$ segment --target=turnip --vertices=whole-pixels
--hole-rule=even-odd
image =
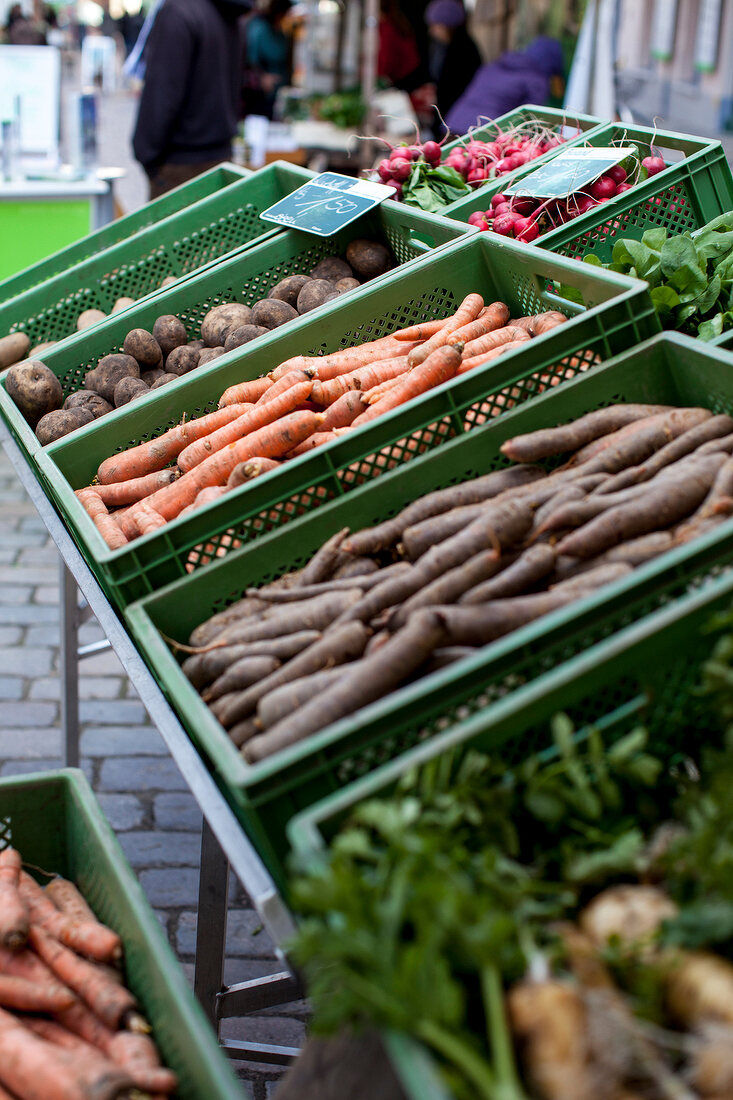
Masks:
[[[662,171],[667,167],[665,162],[661,157],[652,155],[644,158],[641,163],[643,168],[645,168],[649,177],[657,174]]]
[[[589,189],[592,196],[596,199],[600,201],[613,197],[616,193],[616,185],[613,180],[607,175],[603,175],[592,184]]]

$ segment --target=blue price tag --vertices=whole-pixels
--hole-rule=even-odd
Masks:
[[[319,175],[266,210],[260,216],[263,220],[322,236],[331,236],[342,228],[363,215],[386,199],[394,195],[393,189],[381,184],[328,172]]]
[[[636,145],[612,148],[579,147],[568,149],[557,155],[547,163],[518,181],[503,189],[505,194],[540,198],[565,198],[590,184],[610,168],[630,156],[639,155]]]

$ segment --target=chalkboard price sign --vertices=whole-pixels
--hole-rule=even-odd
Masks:
[[[263,220],[321,236],[330,236],[395,194],[394,190],[384,185],[335,173],[327,172],[317,176],[260,214]]]
[[[565,198],[590,184],[610,168],[631,156],[639,156],[636,146],[620,146],[613,148],[579,147],[566,150],[527,176],[503,189],[505,194],[549,198]]]

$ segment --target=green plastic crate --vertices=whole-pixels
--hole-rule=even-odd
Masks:
[[[215,194],[237,181],[251,174],[249,170],[230,163],[223,163],[146,204],[137,210],[119,218],[16,274],[0,281],[0,302],[13,298],[117,243],[206,197]]]
[[[126,333],[133,327],[152,329],[155,319],[164,313],[180,316],[190,338],[199,338],[202,319],[213,305],[234,300],[253,305],[285,276],[309,272],[323,257],[343,254],[350,240],[372,234],[390,247],[400,265],[425,255],[433,248],[476,233],[475,229],[389,201],[332,237],[322,238],[294,230],[278,231],[266,235],[266,239],[239,250],[176,285],[155,294],[82,333],[78,333],[43,354],[43,362],[58,376],[65,396],[82,388],[84,375],[105,355],[121,350]],[[44,451],[30,427],[8,395],[0,375],[0,412],[26,455],[36,460]],[[135,403],[136,410],[147,409],[149,402],[164,393],[163,399],[152,407],[168,428],[168,413],[178,402],[177,392],[184,383],[174,382]],[[211,367],[230,363],[233,369],[244,353],[240,350],[221,357],[209,366],[195,371],[186,378],[209,379]],[[105,415],[103,422],[102,447],[113,426],[133,408],[129,406]],[[113,445],[127,445],[129,429],[123,423]],[[213,409],[223,387],[206,400]],[[267,346],[270,336],[258,338],[257,346]],[[351,292],[342,302],[354,303],[356,292]],[[286,327],[292,332],[303,322],[296,320]],[[195,414],[196,405],[187,408],[187,415]],[[83,438],[74,432],[75,441]]]
[[[83,773],[72,768],[0,781],[0,849],[10,843],[19,850],[28,865],[59,873],[75,882],[101,920],[118,932],[124,944],[127,981],[152,1026],[153,1034],[166,1064],[177,1073],[181,1082],[175,1096],[185,1100],[243,1100],[243,1095],[216,1040],[215,1035],[196,1000],[156,918],[113,833],[105,819]]]
[[[324,308],[320,316],[294,323],[293,329],[262,338],[259,348],[229,356],[167,388],[55,443],[36,457],[45,481],[108,596],[121,607],[198,567],[236,542],[248,542],[288,522],[292,516],[311,511],[395,465],[399,465],[537,393],[543,384],[570,378],[598,357],[605,359],[658,331],[658,322],[644,284],[513,243],[498,243],[478,234],[391,274],[379,283],[355,292],[348,305],[337,300]],[[565,324],[489,365],[456,379],[328,445],[220,498],[214,503],[116,551],[109,550],[72,491],[90,482],[102,458],[115,450],[149,438],[181,420],[213,408],[225,387],[242,378],[258,376],[290,355],[308,350],[332,350],[353,341],[378,336],[408,322],[448,314],[468,291],[479,290],[489,301],[503,298],[518,315],[555,307],[558,302],[548,288],[559,279],[579,289],[589,307]],[[401,218],[409,208],[390,203],[389,217]],[[267,245],[268,252],[288,244],[285,235]],[[195,298],[195,280],[179,291]],[[7,410],[8,397],[0,390],[0,407]],[[161,298],[143,316],[163,307]]]
[[[714,217],[733,208],[733,178],[721,142],[644,127],[630,127],[614,124],[598,128],[586,135],[587,144],[597,147],[632,143],[639,148],[641,157],[648,155],[651,145],[669,164],[663,171],[562,226],[541,235],[534,243],[538,246],[561,255],[579,259],[591,253],[609,263],[615,240],[626,237],[638,239],[650,228],[665,227],[674,232],[699,229]],[[475,210],[485,210],[492,195],[502,190],[504,180],[485,185],[476,193],[451,205],[448,215],[465,221]],[[529,163],[512,177],[514,183],[526,177],[534,167]]]
[[[595,116],[532,104],[525,104],[472,131],[470,137],[482,141],[492,141],[497,126],[503,129],[536,120],[567,139],[561,146],[546,153],[530,162],[532,170],[547,162],[564,149],[584,142],[599,129],[607,127],[607,122]],[[519,176],[526,174],[526,166],[503,175],[494,181],[488,181],[475,189],[474,195],[479,192],[484,196],[489,196]],[[442,212],[449,216],[463,209],[463,204],[471,201],[474,196],[468,196],[444,207]],[[465,145],[469,139],[467,135],[444,145],[443,161],[452,149]],[[473,209],[483,209],[480,203]]]
[[[119,297],[129,297],[138,300],[159,290],[162,281],[170,276],[181,279],[233,251],[278,234],[280,228],[259,220],[260,213],[314,176],[308,169],[278,161],[199,200],[148,225],[80,261],[11,298],[6,298],[0,306],[0,336],[13,332],[26,332],[33,346],[48,341],[60,341],[78,335],[76,326],[79,313],[94,307],[108,314]]]
[[[663,335],[460,438],[328,504],[192,576],[172,584],[128,608],[125,616],[138,646],[200,752],[209,762],[240,820],[274,876],[282,883],[286,823],[300,810],[518,688],[681,595],[733,557],[733,522],[726,522],[699,539],[642,566],[628,576],[485,647],[478,654],[404,688],[257,765],[247,765],[213,715],[187,681],[162,635],[185,643],[194,627],[253,587],[304,564],[324,540],[347,525],[353,530],[382,521],[422,494],[508,465],[499,450],[501,443],[516,434],[571,420],[596,408],[623,399],[631,402],[707,405],[717,411],[733,412],[733,357],[677,335]]]

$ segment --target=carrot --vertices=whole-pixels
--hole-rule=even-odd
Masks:
[[[245,657],[229,665],[224,674],[216,679],[213,684],[202,693],[203,700],[208,703],[213,702],[221,696],[233,691],[243,691],[272,673],[281,666],[281,661],[274,657],[263,655],[255,655]]]
[[[456,602],[460,596],[503,569],[506,564],[504,556],[500,559],[493,548],[480,552],[455,568],[448,570],[416,592],[401,604],[390,616],[387,623],[389,630],[393,632],[405,624],[410,615],[419,608],[434,605],[447,604]]]
[[[280,464],[277,460],[259,457],[254,458],[241,463],[231,472],[227,481],[227,488],[235,488],[252,480],[274,469],[279,468]]]
[[[296,458],[313,450],[318,447],[337,440],[349,429],[337,429],[330,431],[322,431],[314,433],[287,453],[287,459]]]
[[[224,447],[277,420],[282,416],[293,411],[298,404],[309,396],[313,385],[310,381],[300,381],[279,394],[276,398],[264,404],[255,405],[242,416],[187,446],[178,456],[178,467],[186,473]]]
[[[312,396],[315,401],[322,405],[330,405],[351,389],[368,390],[384,381],[406,373],[408,369],[407,356],[400,356],[380,360],[324,382],[316,381],[313,386]]]
[[[696,425],[712,416],[710,410],[699,408],[674,408],[667,411],[656,414],[636,423],[628,424],[609,435],[589,443],[574,454],[568,462],[567,466],[577,466],[594,462],[588,469],[596,469],[614,473],[625,466],[646,460],[652,453]]]
[[[359,597],[356,591],[330,591],[319,597],[288,605],[284,608],[277,607],[266,617],[229,624],[210,644],[214,649],[224,645],[252,643],[275,638],[283,638],[287,635],[308,630],[322,631],[344,611],[354,604]]]
[[[122,531],[115,517],[109,515],[107,508],[98,492],[90,487],[74,491],[77,497],[87,513],[92,519],[97,529],[110,549],[118,549],[127,544],[127,538]]]
[[[46,896],[50,898],[56,908],[65,915],[73,920],[100,923],[84,897],[73,882],[57,875],[47,883],[43,889]]]
[[[53,973],[30,948],[25,948],[17,952],[13,952],[6,948],[0,946],[0,973],[21,977],[38,986],[49,986],[58,982]]]
[[[136,514],[137,533],[141,536],[151,533],[165,526],[166,521],[156,510],[143,504]]]
[[[354,664],[335,684],[263,733],[251,739],[245,746],[243,755],[249,763],[254,763],[296,742],[350,714],[399,686],[416,670],[446,638],[441,618],[430,609],[414,615],[409,624],[378,649]]]
[[[470,606],[440,606],[439,610],[446,632],[447,645],[483,646],[531,622],[552,611],[563,607],[579,597],[578,590],[561,590],[559,585],[553,592],[542,592],[510,598],[493,600],[487,603]]]
[[[122,949],[120,937],[112,930],[96,920],[89,921],[73,920],[58,910],[51,899],[33,878],[25,872],[21,872],[19,887],[20,894],[28,908],[31,922],[35,922],[61,943],[88,958],[101,962],[112,961],[121,957]]]
[[[465,345],[496,330],[502,329],[508,324],[510,315],[508,309],[503,302],[494,302],[482,310],[478,317],[452,332],[448,338],[448,343],[460,342]]]
[[[403,380],[391,389],[373,406],[354,420],[351,426],[355,428],[364,424],[452,378],[460,367],[462,345],[458,344],[438,348],[416,368],[409,372]]]
[[[0,1082],[20,1100],[114,1100],[133,1087],[132,1078],[122,1070],[96,1057],[82,1057],[78,1051],[71,1052],[46,1041],[35,1035],[12,1015],[0,1009]]]
[[[442,319],[423,322],[395,332],[391,334],[393,338],[399,341],[422,341],[431,337],[441,330],[447,322],[447,319]]]
[[[395,378],[389,379],[367,391],[364,395],[363,399],[367,407],[373,404],[377,401],[400,380],[400,376]]]
[[[227,388],[219,399],[218,405],[219,409],[244,403],[256,403],[259,399],[272,385],[272,380],[268,377],[262,377],[236,384]]]
[[[460,376],[472,370],[496,359],[502,356],[506,353],[515,351],[523,347],[530,340],[529,336],[513,339],[501,344],[491,351],[486,352],[470,356],[464,358],[457,373]],[[509,407],[509,401],[504,407]]]
[[[394,355],[408,354],[412,347],[417,346],[418,341],[398,341],[391,334],[383,337],[357,345],[351,346],[323,356],[296,356],[282,363],[270,373],[269,377],[275,382],[291,370],[308,370],[312,377],[325,381],[371,362]]]
[[[164,468],[174,461],[188,444],[242,415],[247,409],[240,404],[221,409],[178,425],[159,436],[130,449],[111,456],[102,462],[97,472],[97,480],[104,485],[129,480]]]
[[[377,563],[368,559],[361,559],[364,563],[368,563],[372,566],[368,573],[358,573],[344,577],[334,573],[332,579],[323,582],[305,586],[301,589],[287,590],[273,593],[267,598],[278,604],[290,603],[299,598],[311,598],[338,590],[347,590],[359,588],[365,591],[373,587],[387,577],[404,573],[410,569],[410,564],[406,562],[397,562],[380,569]],[[252,589],[251,592],[264,591],[261,589]],[[359,562],[360,558],[353,561]]]
[[[296,370],[288,373],[277,382],[272,384],[259,398],[256,403],[256,406],[260,406],[271,401],[290,388],[300,382],[311,382],[312,380],[310,375],[304,371]],[[307,400],[307,397],[302,399]]]
[[[28,909],[19,892],[19,883],[22,866],[22,861],[19,851],[9,846],[0,851],[0,945],[13,951],[18,951],[27,943],[29,924],[29,914]]]
[[[178,1084],[178,1079],[174,1072],[162,1066],[155,1044],[149,1036],[127,1031],[120,1031],[113,1035],[106,1045],[105,1052],[112,1062],[129,1073],[137,1087],[147,1092],[168,1095],[174,1092]]]
[[[417,366],[436,351],[447,343],[450,335],[475,319],[484,307],[484,299],[478,294],[473,293],[466,296],[453,316],[447,320],[445,325],[429,339],[410,351],[408,355],[408,361],[411,367]]]
[[[92,486],[104,504],[108,507],[116,507],[136,503],[160,488],[176,479],[180,475],[180,471],[174,467],[122,482],[103,484],[99,483]]]
[[[317,695],[326,687],[332,686],[343,674],[348,665],[340,665],[333,667],[329,667],[294,680],[274,689],[262,696],[257,705],[257,714],[253,723],[252,736],[272,726]]]
[[[348,427],[361,413],[366,411],[368,406],[362,393],[355,390],[349,390],[334,402],[326,409],[321,427],[322,431],[330,431],[337,428]]]
[[[300,586],[308,586],[326,580],[332,573],[339,558],[342,543],[349,533],[349,527],[344,527],[329,538],[311,558],[305,567],[300,579]]]
[[[186,505],[194,501],[200,490],[210,485],[223,485],[236,465],[252,457],[279,458],[319,428],[320,414],[301,412],[284,416],[276,423],[268,423],[205,459],[175,482],[154,493],[146,502],[147,507],[153,509],[166,520],[174,519]],[[137,533],[137,511],[142,505],[135,505],[123,518],[121,522],[126,533],[133,538]]]
[[[558,311],[547,311],[547,312],[539,314],[532,319],[530,334],[534,337],[539,336],[563,324],[568,320],[567,316]]]
[[[54,981],[41,985],[25,978],[0,973],[0,1005],[6,1008],[24,1012],[52,1012],[66,1008],[75,1002],[76,997],[66,986]]]
[[[554,550],[550,545],[540,543],[525,549],[518,558],[499,574],[465,590],[457,602],[462,605],[470,605],[486,602],[493,599],[504,598],[520,594],[548,575],[555,567],[556,555]]]
[[[118,1028],[127,1014],[138,1006],[133,994],[123,986],[111,981],[89,962],[75,954],[56,940],[41,926],[31,924],[29,938],[33,948],[42,960],[51,968],[58,978],[77,994],[106,1025],[114,1030]]]
[[[541,459],[566,452],[575,451],[592,441],[612,433],[624,426],[659,413],[670,411],[670,406],[630,404],[618,404],[599,409],[567,424],[552,428],[542,429],[506,440],[500,447],[501,453],[515,462],[535,462]]]

